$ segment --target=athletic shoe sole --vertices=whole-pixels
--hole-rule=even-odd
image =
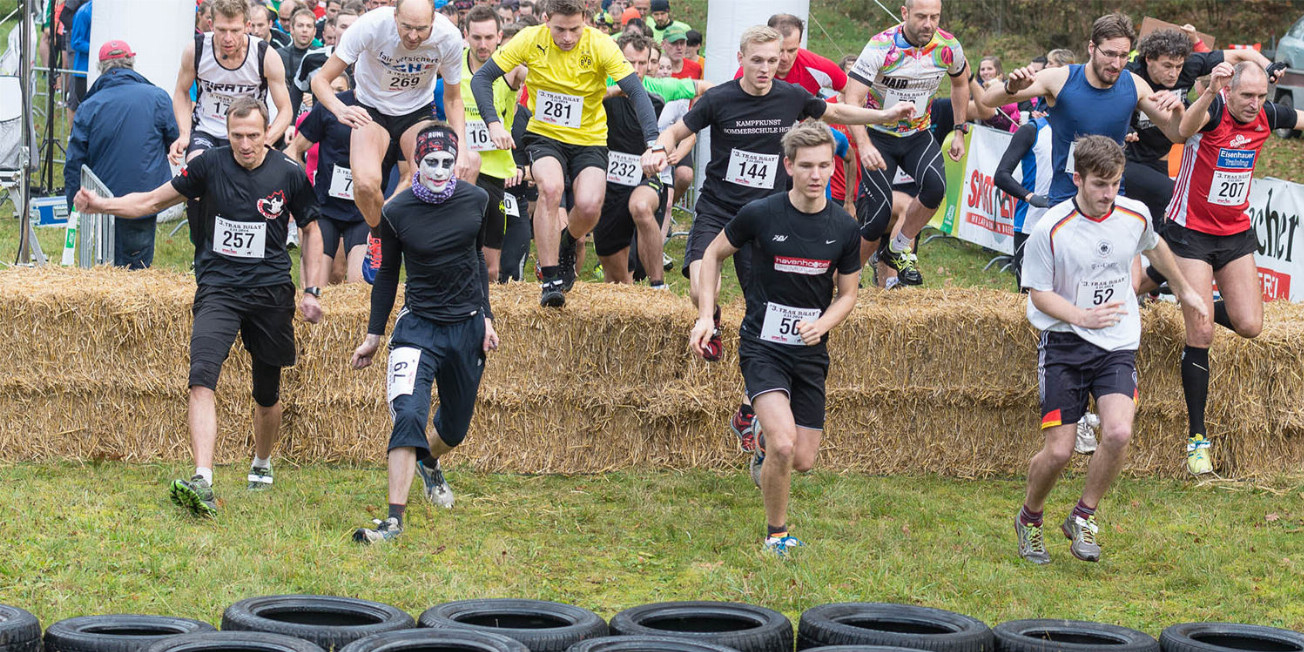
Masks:
[[[170,487],[170,496],[173,503],[189,511],[197,516],[206,517],[216,517],[217,509],[206,504],[196,492],[182,480],[175,480]]]

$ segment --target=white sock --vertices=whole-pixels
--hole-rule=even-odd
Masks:
[[[265,459],[263,458],[259,458],[256,454],[251,465],[254,467],[265,468],[270,468],[270,458]]]
[[[194,475],[200,476],[211,485],[213,480],[213,472],[211,468],[200,467],[196,467]]]
[[[911,248],[912,240],[902,234],[898,234],[893,239],[889,246],[894,253],[899,253]]]

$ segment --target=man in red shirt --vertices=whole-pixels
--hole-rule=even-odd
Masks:
[[[702,79],[703,71],[699,64],[685,58],[687,51],[687,31],[678,25],[672,25],[664,31],[664,46],[666,54],[671,60],[671,78],[696,80]]]
[[[767,26],[779,31],[782,36],[780,59],[774,78],[802,87],[814,95],[821,96],[821,90],[826,88],[839,92],[846,86],[847,76],[835,62],[800,47],[804,29],[804,22],[799,18],[790,14],[776,14],[770,17]],[[734,78],[741,78],[741,67]]]
[[[1223,63],[1213,69],[1209,86],[1186,111],[1180,122],[1180,135],[1186,139],[1181,167],[1162,233],[1176,257],[1179,269],[1191,286],[1203,292],[1207,311],[1182,303],[1186,340],[1181,361],[1181,376],[1188,413],[1187,467],[1192,474],[1211,473],[1212,461],[1204,418],[1210,374],[1209,349],[1212,342],[1214,322],[1228,328],[1245,338],[1254,338],[1261,332],[1263,319],[1262,290],[1254,255],[1260,245],[1247,212],[1253,172],[1263,145],[1273,130],[1304,128],[1304,113],[1286,106],[1265,102],[1268,89],[1267,73],[1255,62]],[[1216,280],[1223,301],[1213,302],[1212,285]]]

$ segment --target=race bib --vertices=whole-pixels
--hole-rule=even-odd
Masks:
[[[507,216],[516,217],[520,217],[519,206],[516,198],[510,193],[504,193],[503,201],[504,211]]]
[[[554,125],[572,128],[580,128],[584,102],[582,97],[544,91],[537,91],[536,96],[536,110],[534,118],[543,122]]]
[[[821,311],[816,308],[798,308],[767,302],[766,312],[762,327],[761,340],[790,345],[805,346],[796,325],[801,321],[812,322],[820,317]]]
[[[1257,153],[1253,150],[1221,148],[1219,152],[1207,199],[1210,204],[1225,206],[1235,206],[1243,204],[1247,200]]]
[[[204,94],[203,100],[201,106],[201,112],[208,117],[219,121],[224,122],[229,108],[232,103],[236,98],[233,96],[225,94],[208,92]]]
[[[1075,154],[1076,142],[1070,143],[1068,153],[1066,159],[1066,164],[1064,172],[1071,175],[1075,172]]]
[[[468,120],[465,125],[467,136],[471,150],[479,152],[484,151],[490,151],[496,149],[490,137],[487,125],[483,120]]]
[[[420,85],[425,75],[424,73],[401,73],[393,71],[385,72],[387,81],[384,87],[390,91],[401,91],[416,88]]]
[[[887,90],[884,94],[882,109],[886,110],[890,109],[900,102],[908,102],[914,105],[914,109],[913,118],[917,119],[923,117],[927,108],[929,99],[931,94],[925,91],[915,90]]]
[[[632,187],[638,186],[642,178],[641,158],[637,155],[613,151],[608,152],[607,182]]]
[[[1075,306],[1084,309],[1090,309],[1099,307],[1109,303],[1123,300],[1127,292],[1131,291],[1131,280],[1129,274],[1115,278],[1086,280],[1080,282],[1077,291]]]
[[[217,215],[215,222],[212,250],[216,253],[231,257],[261,259],[265,257],[266,222],[262,221],[254,222],[229,221]]]
[[[352,185],[353,181],[350,168],[342,167],[338,165],[334,165],[331,181],[328,190],[328,196],[345,200],[353,200],[354,198]]]
[[[915,181],[912,176],[904,172],[903,168],[898,167],[892,183],[894,185],[913,183]]]
[[[749,188],[756,188],[773,189],[780,156],[753,153],[733,148],[725,177],[726,181]]]
[[[402,347],[393,349],[389,352],[387,372],[387,402],[392,403],[397,396],[413,394],[421,353],[420,349],[412,347]]]

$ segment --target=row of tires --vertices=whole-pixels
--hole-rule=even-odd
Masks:
[[[1221,652],[1227,650],[1264,650],[1304,652],[1304,634],[1263,626],[1192,622],[1166,628],[1158,640],[1143,632],[1101,623],[1042,619],[1005,622],[993,628],[974,618],[939,609],[883,603],[838,603],[814,607],[802,613],[795,637],[790,620],[779,612],[747,604],[716,602],[672,602],[643,605],[617,613],[609,623],[588,609],[552,602],[508,599],[468,600],[445,603],[423,612],[417,620],[396,607],[371,601],[331,596],[290,595],[250,598],[233,604],[223,613],[220,632],[203,621],[161,616],[127,615],[82,616],[56,622],[43,632],[36,617],[21,609],[0,605],[0,652],[378,652],[793,652],[826,652],[928,650],[935,652],[1043,652],[1047,651],[1174,652]]]

